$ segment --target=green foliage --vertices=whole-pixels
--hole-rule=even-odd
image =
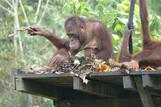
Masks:
[[[13,15],[9,13],[4,9],[0,9],[0,24],[1,22],[0,31],[0,95],[1,93],[0,100],[0,107],[13,107],[14,103],[16,105],[14,107],[52,107],[52,101],[48,99],[33,96],[29,96],[26,94],[22,94],[18,92],[13,91],[12,81],[10,75],[13,68],[29,68],[29,67],[45,65],[48,60],[52,55],[55,49],[47,40],[42,37],[37,36],[35,37],[31,37],[25,32],[20,32],[20,34],[23,50],[23,57],[18,43],[18,51],[16,51],[13,41],[15,35],[14,32],[14,24]],[[35,17],[38,5],[38,1],[28,0],[22,0],[25,11],[30,25],[38,24],[51,31],[56,33],[59,36],[63,38],[67,38],[64,31],[64,22],[67,17],[74,15],[85,17],[102,21],[107,25],[112,34],[114,49],[115,56],[117,56],[121,40],[124,34],[124,28],[127,23],[128,19],[129,11],[129,0],[87,0],[89,1],[83,0],[50,0],[46,9],[46,0],[42,0],[39,13],[37,16],[37,20]],[[149,6],[153,9],[148,12],[150,12],[149,17],[150,30],[152,35],[154,39],[159,39],[161,32],[161,17],[157,15],[153,10],[154,10],[160,15],[159,7],[160,3],[153,3],[149,3]],[[139,12],[138,3],[135,7],[134,22],[135,30],[133,36],[133,43],[135,53],[141,51],[141,28]],[[19,4],[18,7],[18,16],[21,29],[28,26],[25,19],[24,14]],[[13,11],[11,7],[4,1],[0,0],[0,5],[5,7],[11,11]],[[11,0],[7,0],[11,3]],[[151,4],[156,4],[152,6]],[[81,53],[78,55],[82,55]]]
[[[148,0],[149,7],[159,15],[161,16],[161,0]]]

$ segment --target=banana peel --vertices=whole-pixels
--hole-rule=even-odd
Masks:
[[[103,64],[99,64],[97,68],[96,66],[96,71],[99,72],[111,72],[112,71],[111,67],[106,64],[102,63]]]
[[[144,68],[144,71],[151,71],[155,70],[153,67],[149,66],[148,66]]]

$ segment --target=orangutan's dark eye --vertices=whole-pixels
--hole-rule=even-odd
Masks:
[[[70,39],[71,44],[72,42],[73,44],[76,40],[76,38],[72,37]]]

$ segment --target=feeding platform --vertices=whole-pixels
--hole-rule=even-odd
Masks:
[[[88,83],[83,83],[82,79],[69,73],[57,74],[26,74],[20,73],[18,72],[22,70],[18,70],[13,73],[14,80],[14,86],[15,90],[44,97],[46,97],[54,100],[54,105],[57,107],[100,107],[98,106],[105,107],[161,107],[161,71],[139,72],[132,72],[128,74],[119,71],[111,72],[94,72],[87,75]]]

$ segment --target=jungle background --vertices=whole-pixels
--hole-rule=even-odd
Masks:
[[[18,29],[24,29],[29,26],[35,24],[41,25],[44,28],[53,32],[56,32],[56,34],[63,38],[67,38],[64,29],[64,21],[69,17],[73,15],[81,16],[87,18],[99,20],[104,22],[112,33],[114,48],[115,58],[117,58],[117,55],[124,31],[124,28],[128,20],[130,0],[0,0],[0,107],[53,107],[53,104],[52,100],[18,92],[15,91],[13,87],[13,83],[11,75],[12,69],[17,68],[26,68],[38,66],[42,66],[46,64],[48,60],[56,49],[52,46],[50,42],[42,37],[37,36],[31,37],[28,35],[26,31],[20,32],[15,31]],[[154,39],[160,39],[161,31],[161,0],[148,0],[149,21],[151,34]],[[135,53],[141,51],[141,38],[140,17],[139,15],[138,0],[135,6],[134,22],[135,30],[133,35],[134,51]]]

